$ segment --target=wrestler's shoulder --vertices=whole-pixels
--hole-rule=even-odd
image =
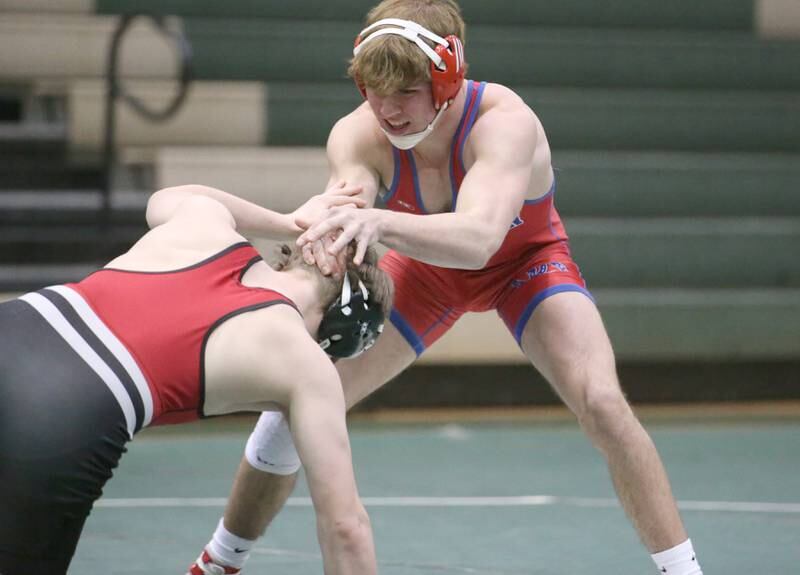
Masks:
[[[333,140],[338,146],[346,141],[351,145],[364,148],[368,150],[380,144],[385,143],[386,139],[382,135],[377,122],[366,102],[351,112],[337,120],[330,132],[329,145]]]

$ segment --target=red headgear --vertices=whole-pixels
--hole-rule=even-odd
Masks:
[[[383,35],[390,34],[399,35],[415,43],[431,60],[431,76],[433,103],[436,110],[440,109],[445,103],[453,100],[461,87],[465,73],[465,64],[463,46],[458,37],[454,35],[449,35],[443,38],[414,22],[407,20],[390,18],[377,21],[360,32],[356,39],[353,54],[357,55],[363,45],[370,40]],[[366,97],[365,87],[357,81],[357,85],[362,94]],[[365,33],[379,26],[385,27],[364,37]],[[432,40],[436,44],[433,49],[422,37]]]

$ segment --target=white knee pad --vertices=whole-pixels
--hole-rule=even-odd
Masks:
[[[263,412],[258,421],[246,444],[245,455],[251,466],[262,471],[280,475],[290,475],[297,472],[301,466],[301,462],[294,446],[289,428],[285,417],[279,412]]]

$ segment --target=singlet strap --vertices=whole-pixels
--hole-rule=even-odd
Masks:
[[[476,82],[469,79],[467,87],[467,96],[459,125],[454,135],[451,150],[450,176],[453,210],[455,208],[458,191],[466,174],[466,170],[463,160],[463,149],[466,141],[476,120],[486,82]]]

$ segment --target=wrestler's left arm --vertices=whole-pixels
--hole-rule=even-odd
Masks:
[[[168,221],[177,214],[182,203],[193,196],[204,196],[215,200],[227,208],[233,218],[235,227],[243,235],[256,238],[260,237],[281,240],[294,239],[302,231],[295,222],[298,213],[324,211],[334,206],[349,205],[364,206],[364,201],[354,196],[361,192],[360,188],[345,185],[340,186],[324,195],[318,195],[311,198],[291,214],[282,214],[229,193],[209,186],[190,184],[160,189],[153,194],[148,201],[146,215],[147,223],[151,229]]]

